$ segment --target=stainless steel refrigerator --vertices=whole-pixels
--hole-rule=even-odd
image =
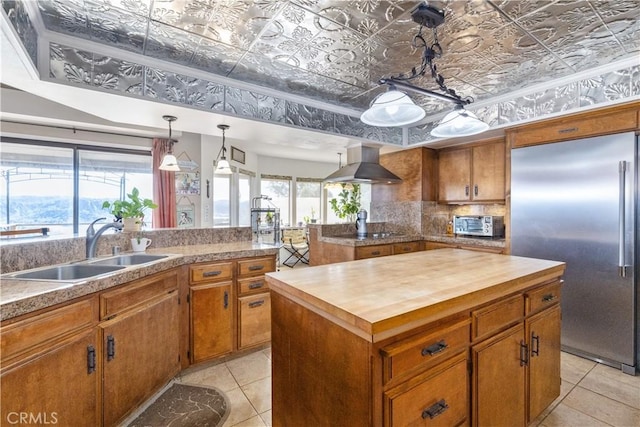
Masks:
[[[636,263],[638,188],[638,140],[633,132],[513,149],[511,168],[511,254],[567,262],[562,293],[562,331],[561,342],[563,350],[619,368],[624,372],[634,374],[640,365],[638,297]]]

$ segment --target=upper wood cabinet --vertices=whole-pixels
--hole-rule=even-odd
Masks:
[[[436,191],[437,151],[422,147],[384,154],[379,157],[381,165],[402,179],[402,183],[394,184],[372,184],[372,200],[377,202],[404,201],[433,201],[436,197]]]
[[[598,136],[636,130],[640,128],[640,102],[636,102],[614,106],[537,122],[508,129],[505,134],[512,148],[543,144],[575,139]]]
[[[438,201],[446,203],[487,202],[504,202],[505,196],[505,142],[501,139],[470,147],[454,149],[444,149],[439,152],[438,169]]]

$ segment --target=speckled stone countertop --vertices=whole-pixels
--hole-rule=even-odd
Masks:
[[[403,243],[413,241],[419,241],[423,240],[421,235],[392,234],[386,235],[388,233],[371,233],[365,238],[358,238],[354,235],[335,236],[322,236],[317,239],[323,242],[337,244],[347,246],[366,246],[387,244],[396,243]]]
[[[180,246],[149,249],[145,253],[169,255],[165,258],[151,263],[128,267],[122,270],[103,275],[94,279],[69,282],[60,282],[29,280],[22,280],[2,277],[0,283],[0,320],[4,321],[11,318],[100,291],[156,273],[186,264],[249,257],[272,255],[277,254],[278,248],[271,245],[264,245],[254,244],[250,241],[239,242]]]
[[[453,244],[468,245],[492,247],[505,248],[505,238],[477,237],[469,237],[446,235],[427,235],[423,236],[423,240],[428,241]]]

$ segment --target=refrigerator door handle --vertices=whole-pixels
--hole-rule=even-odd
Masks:
[[[625,161],[620,161],[619,164],[619,246],[618,250],[619,254],[619,259],[618,263],[619,275],[622,277],[627,277],[626,252],[625,225],[625,207],[626,180],[627,162]]]

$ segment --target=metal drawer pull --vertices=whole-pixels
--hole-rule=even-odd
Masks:
[[[531,347],[532,345],[531,353],[531,357],[535,356],[539,356],[540,337],[536,335],[535,336],[535,332],[532,332],[532,340]]]
[[[94,347],[90,345],[91,346],[87,346],[87,373],[90,374],[96,370],[96,360],[95,349]]]
[[[558,130],[558,133],[562,134],[563,133],[569,133],[574,132],[578,130],[578,127],[574,127],[570,128],[562,129]]]
[[[111,334],[107,338],[107,361],[112,361],[115,357],[115,340]]]
[[[208,271],[203,273],[203,277],[208,277],[217,276],[221,274],[223,272],[219,270],[217,271]]]
[[[261,282],[254,282],[256,283],[252,283],[248,286],[249,288],[250,289],[257,289],[262,287],[263,285],[263,283]]]
[[[431,420],[441,414],[449,408],[449,406],[444,399],[442,399],[430,407],[426,409],[422,412],[422,419],[426,419],[428,416]]]
[[[374,251],[370,253],[372,254],[370,255],[380,255],[380,251]]]
[[[258,271],[263,269],[265,267],[262,265],[252,265],[254,266],[249,266],[248,270],[251,271]]]
[[[469,185],[466,185],[465,188],[465,196],[469,196]]]
[[[421,353],[423,357],[424,356],[428,355],[432,356],[445,350],[448,346],[445,341],[446,340],[442,340],[438,342],[427,347],[423,348]]]
[[[543,296],[542,299],[543,302],[549,302],[554,300],[557,299],[557,296],[553,294],[547,294]]]
[[[529,360],[528,351],[528,346],[525,342],[521,340],[520,347],[520,366],[524,366],[528,365]]]
[[[248,304],[249,308],[255,308],[260,306],[264,304],[265,300],[261,300],[253,302],[252,302]]]

